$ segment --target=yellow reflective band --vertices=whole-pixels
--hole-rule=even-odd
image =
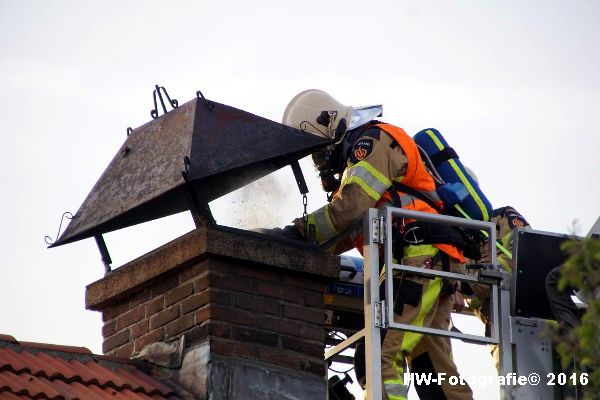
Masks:
[[[496,241],[495,245],[498,250],[505,254],[508,258],[512,260],[512,253],[505,248],[502,244],[497,241]],[[458,211],[467,219],[471,219],[469,215],[457,204],[456,205],[455,203],[454,208]],[[489,239],[489,234],[488,232],[484,230],[480,230],[480,231],[485,237]]]
[[[489,221],[490,219],[487,209],[483,203],[468,179],[467,178],[457,164],[454,159],[448,159],[447,161],[454,171],[459,177],[461,181],[465,186],[482,213],[482,221]],[[439,150],[445,149],[443,145],[431,130],[427,130],[426,132],[431,138],[437,146]]]
[[[326,205],[312,213],[308,217],[308,223],[315,225],[316,229],[316,238],[318,242],[321,242],[329,239],[337,235],[337,232],[334,226],[329,213],[328,205]]]
[[[507,272],[512,273],[512,269],[508,262],[502,257],[497,257],[497,262],[499,262]]]
[[[419,311],[415,319],[409,324],[422,328],[425,317],[431,310],[440,295],[442,284],[442,279],[436,276],[429,284],[422,297]],[[422,334],[413,332],[405,332],[400,351],[406,353],[410,353],[415,348],[422,336]]]
[[[372,189],[371,187],[360,178],[355,176],[353,176],[344,181],[343,186],[346,186],[347,184],[354,183],[361,187],[362,190],[370,197],[376,201],[377,201],[381,198],[381,194]]]
[[[307,216],[307,228],[306,226],[307,232],[305,232],[306,237],[308,237],[310,228],[311,225],[315,225],[316,226],[314,213],[312,213]],[[318,233],[317,232],[317,237],[315,238],[318,242],[321,240],[323,240],[318,237]]]
[[[510,232],[500,239],[503,246],[507,247],[511,247],[510,246],[512,239],[512,231]]]
[[[425,245],[409,245],[404,248],[404,258],[409,258],[423,256],[434,256],[439,250],[432,245],[427,244]]]
[[[391,400],[407,400],[407,398],[408,397],[404,396],[388,395],[388,399]]]
[[[404,371],[403,364],[404,358],[402,352],[397,352],[392,358],[391,360],[392,366],[396,373],[399,378],[400,379],[395,381],[389,380],[387,380],[383,383],[385,383],[389,382],[394,383],[394,382],[402,385],[404,384],[403,377]]]
[[[383,174],[379,171],[373,166],[371,164],[364,160],[363,160],[358,163],[354,166],[356,167],[360,166],[360,167],[364,168],[372,174],[374,178],[375,178],[381,182],[386,186],[386,190],[390,185],[391,187],[391,181]]]
[[[398,379],[387,379],[383,381],[384,385],[390,384],[391,385],[395,384],[400,385],[404,385],[403,374],[401,374]]]
[[[341,188],[350,183],[355,183],[361,187],[368,195],[376,201],[380,199],[382,194],[391,186],[391,181],[377,170],[370,164],[363,160],[346,170],[342,181]]]

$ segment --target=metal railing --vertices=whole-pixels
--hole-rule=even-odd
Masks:
[[[369,209],[363,217],[364,294],[364,328],[342,342],[326,351],[324,360],[329,360],[364,337],[365,342],[366,362],[366,387],[368,399],[382,399],[381,358],[381,329],[397,329],[405,331],[461,339],[473,342],[500,345],[500,363],[503,375],[512,372],[512,355],[510,343],[510,328],[507,321],[502,321],[500,310],[509,311],[508,276],[497,267],[495,246],[496,240],[496,228],[494,223],[471,220],[455,217],[414,211],[386,206],[379,209]],[[394,271],[408,272],[413,275],[436,277],[491,286],[491,336],[481,336],[394,322],[393,302],[393,279]],[[481,271],[477,276],[396,264],[392,254],[392,223],[393,217],[444,224],[466,228],[486,231],[489,236],[488,240],[491,270]],[[379,286],[380,246],[384,248],[385,300],[380,298]]]

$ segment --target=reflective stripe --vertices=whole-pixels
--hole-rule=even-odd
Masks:
[[[400,201],[400,205],[398,206],[397,204],[397,207],[405,207],[409,205],[412,205],[413,203],[416,199],[414,196],[410,195],[401,195],[403,196],[399,196]]]
[[[312,213],[308,217],[308,223],[315,225],[316,229],[316,238],[318,242],[324,241],[334,237],[337,233],[329,214],[328,205],[326,205]]]
[[[436,189],[433,191],[425,191],[421,192],[423,193],[429,197],[432,200],[437,203],[438,202],[442,202],[442,200],[439,195]]]
[[[442,279],[436,276],[429,284],[422,297],[419,311],[416,317],[410,324],[417,327],[422,327],[425,317],[431,310],[438,298],[440,294],[442,286]],[[410,353],[415,348],[422,336],[420,333],[409,332],[405,332],[401,345],[400,352]]]
[[[503,246],[508,248],[512,246],[512,231],[511,231],[508,233],[503,237],[500,240]]]
[[[499,262],[507,272],[512,273],[512,269],[508,262],[502,257],[497,257],[497,262]]]
[[[429,198],[434,202],[440,202],[442,201],[438,194],[437,190],[427,191],[425,191],[414,189],[425,195]],[[395,182],[402,183],[404,176],[401,176],[394,179]]]
[[[384,387],[389,400],[406,400],[408,395],[408,387],[404,385],[402,381],[384,381]]]
[[[433,257],[438,251],[433,245],[429,244],[423,245],[409,245],[404,248],[404,252],[403,254],[404,258],[409,258],[423,256],[428,256]]]
[[[468,179],[467,178],[457,164],[454,159],[449,159],[448,162],[449,164],[465,186],[482,213],[483,221],[488,221],[491,220],[486,207],[483,203]],[[431,138],[437,146],[439,150],[445,149],[443,145],[431,130],[427,130],[426,132]]]
[[[359,162],[345,171],[345,176],[342,182],[341,188],[350,183],[356,183],[372,198],[376,201],[380,199],[382,194],[391,186],[391,181],[384,175],[377,170],[370,164],[364,160]]]

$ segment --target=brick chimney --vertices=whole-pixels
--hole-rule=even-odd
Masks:
[[[322,254],[301,243],[296,244],[241,230],[209,225],[197,229],[113,271],[105,277],[89,285],[86,290],[86,308],[101,311],[103,315],[103,353],[129,358],[152,343],[184,341],[181,363],[164,372],[170,381],[190,394],[190,398],[203,399],[326,398],[326,366],[323,360],[325,338],[323,296],[326,283],[339,276],[339,258]]]

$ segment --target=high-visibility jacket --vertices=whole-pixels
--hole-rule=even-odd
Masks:
[[[308,215],[308,223],[315,225],[317,242],[321,243],[341,234],[351,226],[355,220],[359,219],[368,208],[381,206],[384,202],[390,202],[395,206],[413,210],[436,213],[436,210],[424,201],[396,190],[401,204],[394,204],[391,193],[394,182],[398,182],[418,191],[422,192],[439,201],[440,209],[443,203],[436,198],[435,183],[425,167],[415,143],[402,128],[378,122],[364,130],[355,141],[348,154],[342,156],[347,159],[347,165],[343,173],[340,188],[333,196],[331,202]],[[339,253],[355,247],[362,251],[362,240],[355,235],[336,246],[333,252]],[[461,263],[465,261],[462,252],[452,245],[444,244],[433,245]],[[420,246],[407,246],[411,248]]]
[[[513,232],[515,228],[519,228],[528,230],[531,229],[530,225],[524,217],[514,208],[510,206],[507,206],[493,210],[491,221],[496,224],[496,229],[497,239],[503,247],[507,249],[511,254],[513,249]],[[503,252],[497,249],[497,262],[508,272],[512,273],[513,259]],[[486,263],[490,262],[489,251],[489,246],[486,241],[481,247],[482,258],[478,262]]]

